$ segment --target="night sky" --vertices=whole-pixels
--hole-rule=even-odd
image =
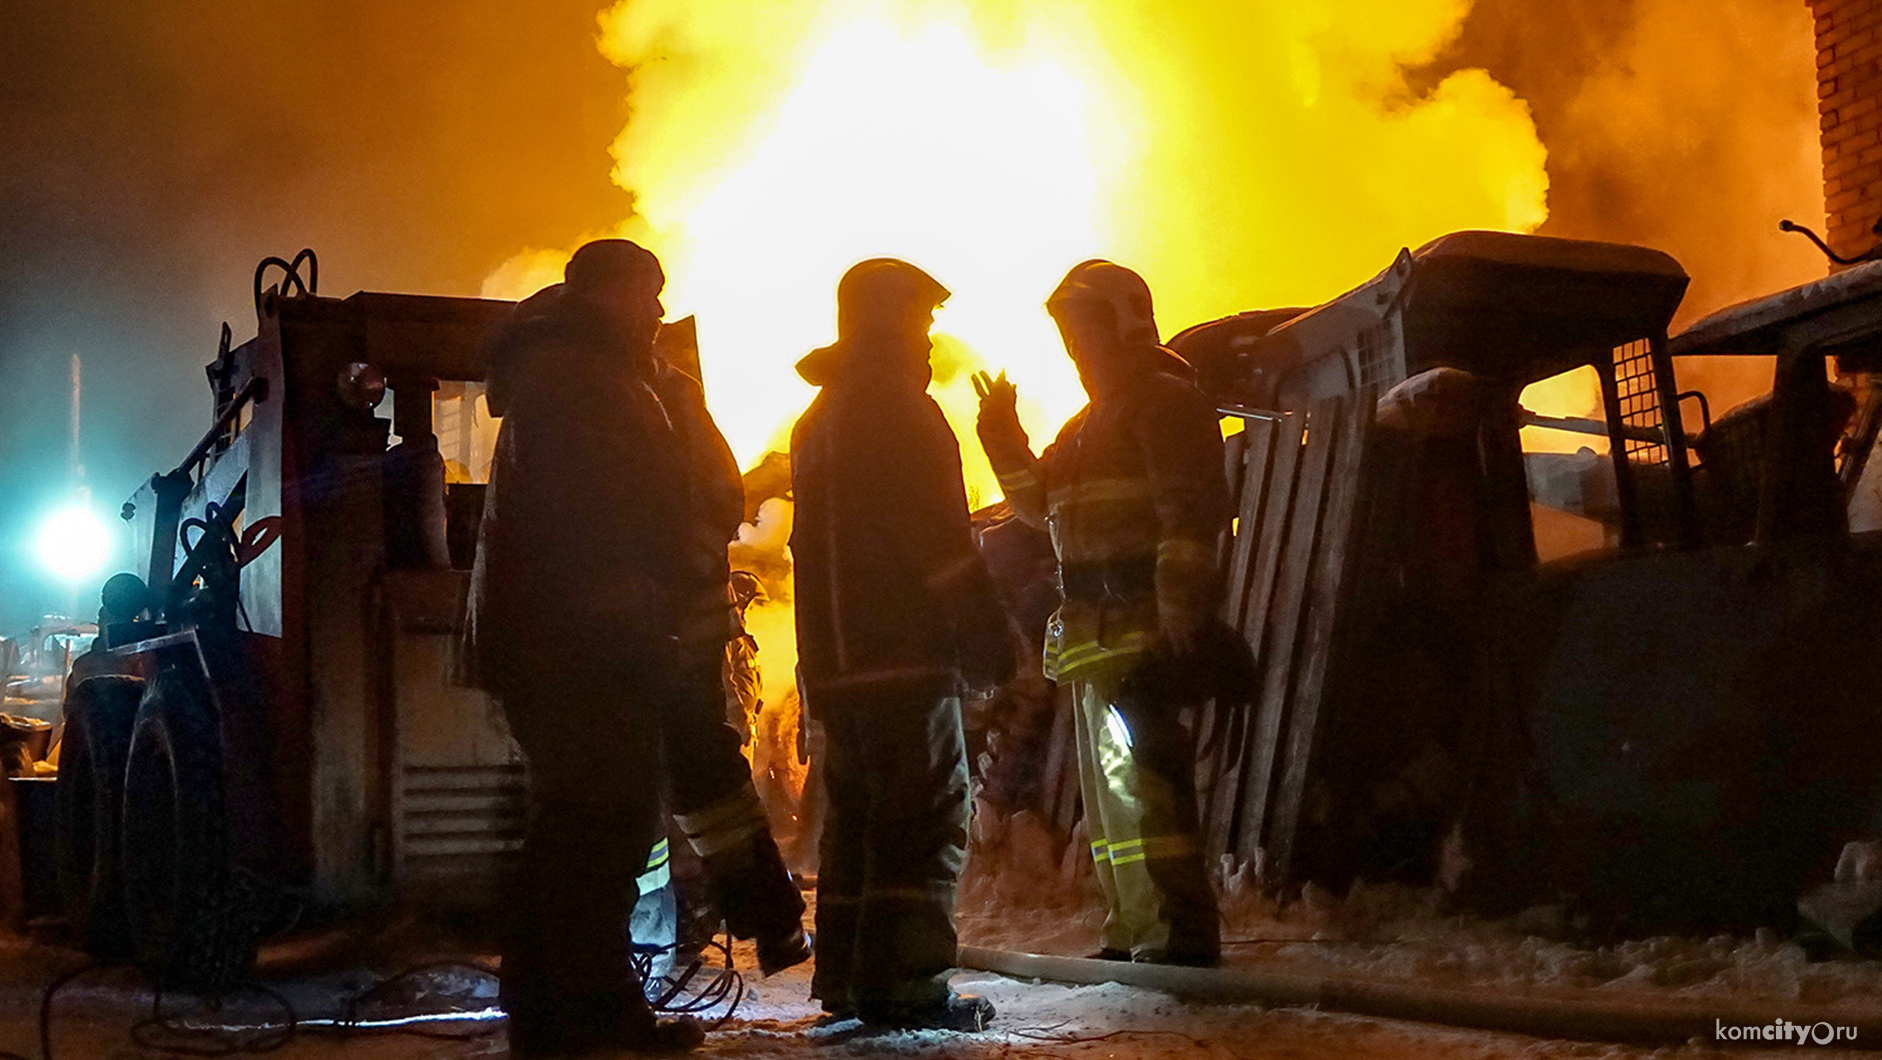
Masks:
[[[261,257],[317,249],[324,294],[343,296],[362,289],[474,295],[491,269],[526,246],[567,246],[616,222],[630,210],[628,196],[610,184],[608,146],[626,119],[626,75],[596,52],[593,0],[388,5],[358,0],[311,4],[89,2],[7,5],[0,17],[0,634],[19,635],[46,609],[96,610],[96,584],[62,591],[40,573],[29,543],[39,519],[74,490],[68,458],[70,356],[85,360],[80,459],[97,508],[110,516],[149,474],[173,466],[207,427],[212,405],[203,373],[225,319],[240,342],[254,333],[251,272]]]

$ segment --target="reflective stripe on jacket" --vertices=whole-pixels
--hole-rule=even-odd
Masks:
[[[801,683],[813,712],[837,701],[897,690],[950,695],[962,681],[962,668],[977,669],[987,635],[1011,659],[1011,643],[991,580],[974,540],[965,498],[958,444],[940,409],[925,392],[926,376],[897,376],[884,367],[893,359],[886,351],[838,346],[818,351],[800,362],[800,374],[822,390],[794,427],[792,437],[794,586]]]
[[[1046,673],[1061,679],[1084,675],[1102,665],[1126,666],[1155,641],[1161,611],[1186,612],[1201,622],[1214,614],[1221,594],[1215,547],[1229,517],[1222,444],[1216,409],[1194,385],[1163,370],[1147,369],[1116,393],[1094,400],[1066,423],[1055,441],[1036,459],[1028,452],[989,452],[1009,504],[1020,518],[1051,531],[1067,594],[1047,630]],[[1129,585],[1131,568],[1154,568],[1154,592],[1076,590],[1080,584]]]

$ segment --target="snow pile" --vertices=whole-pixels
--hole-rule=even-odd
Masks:
[[[1252,866],[1222,865],[1217,873],[1226,964],[1281,966],[1302,973],[1472,988],[1578,990],[1802,1002],[1816,1005],[1882,997],[1882,962],[1861,960],[1810,961],[1802,947],[1762,928],[1753,936],[1657,937],[1600,944],[1573,939],[1564,908],[1540,907],[1506,919],[1487,920],[1450,913],[1442,890],[1357,884],[1343,898],[1308,883],[1298,899],[1283,905],[1265,893]],[[1003,819],[985,812],[977,814],[959,908],[963,944],[1079,957],[1096,951],[1103,914],[1080,831],[1062,846],[1036,816],[1023,812]]]
[[[991,811],[983,801],[977,804],[956,908],[964,944],[998,948],[1082,955],[1096,950],[1103,914],[1082,823],[1076,827],[1069,842],[1061,843],[1036,813],[1028,810],[1005,816]]]

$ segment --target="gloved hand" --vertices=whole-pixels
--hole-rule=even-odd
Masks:
[[[1012,678],[1017,670],[1017,644],[1004,612],[996,610],[983,613],[959,631],[959,647],[962,676],[969,689],[979,693],[990,693]]]
[[[976,430],[983,444],[991,453],[997,451],[1011,451],[1016,447],[1022,449],[1028,447],[1028,438],[1017,414],[1017,388],[1007,378],[1003,370],[997,378],[982,370],[974,374],[971,378],[979,403]]]
[[[1158,649],[1167,657],[1173,660],[1183,660],[1193,657],[1199,649],[1203,630],[1207,623],[1207,616],[1199,614],[1189,608],[1175,607],[1160,607],[1158,615],[1159,623]]]
[[[957,655],[963,679],[972,691],[990,692],[1013,677],[1017,667],[1017,640],[990,573],[977,555],[972,562],[958,566],[964,573],[941,598],[953,625]]]
[[[1190,644],[1187,654],[1177,654],[1162,635],[1127,679],[1127,690],[1145,706],[1189,707],[1213,698],[1223,710],[1238,709],[1253,702],[1257,692],[1255,685],[1258,676],[1251,648],[1237,632],[1217,619],[1206,619],[1188,632]]]

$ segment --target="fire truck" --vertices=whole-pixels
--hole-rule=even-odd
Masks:
[[[255,273],[256,335],[236,346],[227,327],[206,376],[214,410],[207,431],[176,467],[152,477],[124,506],[140,570],[107,584],[96,647],[76,663],[67,695],[57,810],[57,878],[62,910],[89,950],[106,957],[132,957],[159,982],[212,986],[233,981],[250,963],[259,937],[309,908],[335,912],[399,901],[431,907],[490,908],[522,837],[524,764],[486,694],[453,681],[456,645],[496,430],[484,403],[480,348],[513,307],[497,300],[362,292],[343,299],[319,296],[316,257],[308,250],[289,261],[271,257]],[[642,894],[664,894],[659,849]]]

